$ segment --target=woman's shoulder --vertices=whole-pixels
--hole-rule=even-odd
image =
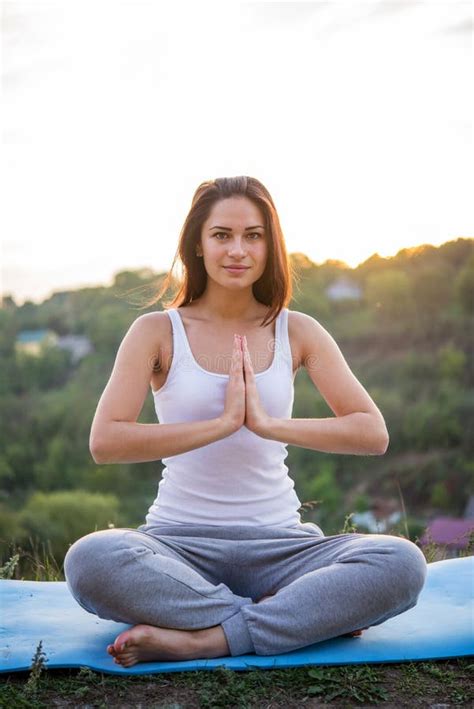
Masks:
[[[305,313],[293,310],[288,309],[288,325],[296,331],[304,331],[306,327],[310,326],[315,323],[319,325],[318,321],[313,317]]]
[[[166,327],[170,320],[168,315],[167,315],[166,311],[154,311],[152,312],[144,313],[138,316],[134,321],[133,325],[138,326],[146,330],[152,331],[158,328]]]
[[[303,329],[306,327],[323,327],[315,317],[306,313],[288,309],[288,323],[297,328]]]
[[[298,350],[301,363],[309,352],[313,352],[318,345],[329,334],[316,318],[308,314],[288,309],[288,331],[291,342],[295,344]]]
[[[133,322],[130,329],[134,331],[136,338],[142,342],[145,346],[157,347],[167,341],[171,332],[171,323],[166,311],[153,311],[155,312],[144,313],[138,316]]]

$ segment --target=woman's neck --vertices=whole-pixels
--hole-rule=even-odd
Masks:
[[[256,300],[251,290],[244,293],[239,293],[226,291],[213,295],[206,290],[203,294],[191,307],[199,308],[201,315],[204,315],[214,322],[231,324],[246,321],[255,317],[259,317],[263,316],[263,311],[269,308]]]

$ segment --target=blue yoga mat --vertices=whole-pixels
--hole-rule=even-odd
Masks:
[[[86,667],[110,674],[142,674],[216,668],[220,666],[235,670],[282,668],[297,666],[396,662],[460,657],[474,654],[474,623],[472,601],[474,586],[474,556],[429,563],[427,580],[415,607],[377,626],[371,627],[358,637],[337,637],[288,653],[271,656],[247,655],[199,660],[139,663],[130,668],[120,667],[106,651],[107,645],[113,642],[118,634],[131,626],[99,618],[83,610],[71,596],[65,582],[44,582],[0,580],[0,672],[28,670],[41,639],[47,668]]]

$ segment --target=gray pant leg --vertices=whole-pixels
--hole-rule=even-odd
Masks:
[[[183,535],[183,549],[189,553],[184,557],[179,555],[179,537],[173,537],[174,550],[151,535],[134,530],[106,530],[83,537],[70,548],[65,560],[65,574],[71,592],[85,609],[102,617],[133,624],[140,623],[184,629],[194,629],[222,625],[232,656],[250,653],[269,655],[290,651],[364,627],[378,624],[414,606],[426,578],[426,562],[422,553],[412,542],[388,535],[347,534],[323,537],[302,529],[250,528],[194,528],[173,530],[173,534]],[[211,558],[214,549],[212,536],[216,539],[235,539],[234,552],[230,557],[235,573],[235,583],[215,585],[193,569],[192,551],[205,544]],[[276,595],[260,604],[252,604],[252,598],[275,591]]]
[[[213,584],[194,569],[190,557],[182,558],[177,550],[148,534],[133,529],[110,529],[89,534],[75,542],[68,551],[63,565],[68,588],[79,604],[86,610],[102,618],[132,624],[144,623],[151,625],[179,629],[199,629],[215,626],[238,612],[242,605],[252,604],[252,598],[245,598],[234,595],[224,583]],[[243,635],[248,638],[246,628]]]
[[[247,558],[241,557],[239,572],[254,575],[267,564],[265,582],[268,588],[277,591],[276,595],[258,604],[242,606],[240,611],[222,623],[232,654],[254,652],[259,655],[271,655],[294,650],[362,628],[376,625],[415,606],[426,577],[427,565],[421,550],[408,540],[388,535],[352,534],[315,538],[313,543],[307,540],[286,540],[278,539],[277,557],[272,546],[254,543],[246,549]],[[244,638],[244,628],[248,631],[250,638],[248,645],[233,646],[233,637]],[[246,587],[238,586],[239,592]],[[281,552],[286,547],[287,555]]]

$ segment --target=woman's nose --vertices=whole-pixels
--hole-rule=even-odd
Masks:
[[[245,253],[245,246],[244,242],[237,239],[236,240],[235,238],[229,246],[229,254],[234,254],[236,255]]]

